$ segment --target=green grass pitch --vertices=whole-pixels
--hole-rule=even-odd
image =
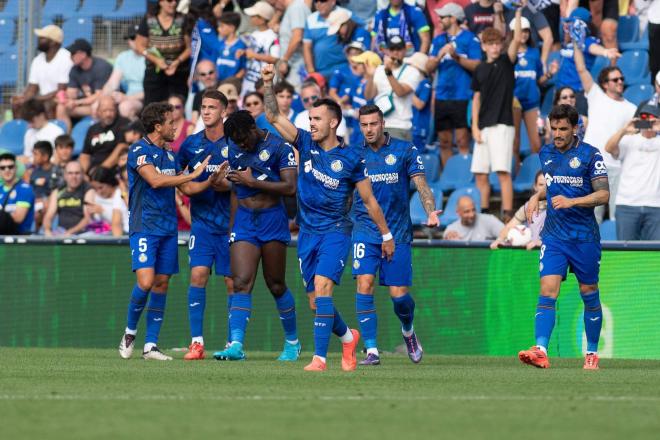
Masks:
[[[404,355],[384,355],[382,365],[342,373],[338,356],[329,357],[329,370],[321,375],[301,370],[311,355],[305,352],[300,362],[283,364],[275,361],[276,353],[249,353],[246,362],[184,362],[178,352],[173,362],[144,361],[138,357],[128,361],[120,360],[115,349],[26,349],[0,348],[0,439],[109,439],[126,438],[311,439],[524,438],[591,439],[621,439],[658,438],[660,427],[660,361],[601,360],[601,371],[583,371],[580,359],[551,359],[552,369],[539,370],[519,364],[516,358],[495,358],[460,356],[426,356],[420,365],[412,365]]]

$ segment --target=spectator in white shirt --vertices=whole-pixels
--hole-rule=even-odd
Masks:
[[[22,109],[23,116],[28,122],[30,127],[26,132],[24,136],[24,149],[22,161],[26,162],[31,162],[32,158],[33,145],[38,141],[47,141],[55,145],[55,138],[65,133],[61,127],[49,121],[47,117],[44,101],[32,99],[25,103]]]
[[[621,161],[621,171],[618,190],[615,202],[617,211],[616,227],[618,240],[660,240],[660,135],[660,111],[657,106],[648,105],[640,110],[640,118],[630,121],[610,138],[605,148],[614,158]]]

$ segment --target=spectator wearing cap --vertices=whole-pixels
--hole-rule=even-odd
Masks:
[[[364,48],[361,42],[350,42],[345,49],[346,56],[350,65],[340,67],[334,71],[329,81],[329,89],[328,96],[341,105],[343,110],[352,109],[351,94],[363,77],[356,69],[356,64],[350,62],[353,57],[359,55],[364,52]]]
[[[619,67],[609,66],[602,69],[598,76],[596,83],[592,77],[585,62],[585,56],[578,41],[573,41],[574,65],[578,75],[588,103],[588,123],[584,137],[584,141],[600,150],[607,168],[610,193],[609,205],[609,219],[615,220],[616,205],[615,204],[621,167],[621,162],[616,159],[605,150],[605,146],[608,140],[616,131],[624,127],[634,117],[637,107],[623,97],[625,79]],[[595,209],[596,220],[602,221],[605,213],[605,206],[600,206]],[[605,49],[600,46],[603,51],[611,52],[611,49]],[[596,46],[592,44],[590,49]]]
[[[402,0],[390,0],[387,6],[377,12],[374,23],[374,30],[376,38],[376,45],[381,52],[385,50],[389,45],[390,39],[396,36],[400,38],[404,41],[407,53],[419,52],[428,53],[431,40],[430,28],[423,12],[419,7],[407,4]]]
[[[622,163],[618,190],[616,196],[616,227],[618,240],[660,240],[660,135],[660,111],[656,105],[647,105],[641,109],[639,118],[630,121],[613,135],[607,142],[605,150]],[[645,128],[639,129],[636,125],[637,121],[646,122]]]
[[[503,6],[501,2],[493,0],[479,0],[465,7],[464,11],[466,19],[466,23],[469,30],[481,38],[480,35],[486,28],[492,27],[498,30],[504,35],[506,32]]]
[[[12,97],[12,107],[15,119],[21,117],[20,108],[25,102],[33,98],[44,102],[49,116],[53,117],[55,113],[55,99],[58,92],[64,93],[69,82],[69,73],[73,64],[70,52],[61,47],[63,40],[63,33],[60,27],[51,24],[40,29],[35,29],[34,34],[38,37],[37,48],[40,53],[33,59],[29,69],[28,84],[22,95]]]
[[[246,70],[241,89],[242,95],[255,90],[255,83],[261,76],[261,68],[267,64],[274,64],[278,61],[280,54],[280,47],[278,37],[274,31],[268,27],[268,23],[275,16],[275,9],[268,3],[264,1],[259,1],[251,7],[245,9],[244,13],[250,17],[250,24],[257,28],[248,37],[248,47],[245,52],[246,60],[247,58]]]
[[[25,119],[28,123],[29,127],[24,136],[24,147],[22,161],[27,162],[31,162],[33,154],[32,152],[34,144],[39,141],[47,141],[53,144],[56,138],[60,135],[64,134],[64,130],[58,125],[49,121],[44,102],[33,98],[25,103],[21,111]]]
[[[336,0],[315,0],[315,4],[317,11],[309,15],[306,21],[303,36],[303,52],[305,67],[308,73],[318,72],[327,78],[331,76],[335,69],[347,63],[342,46],[335,35],[328,35],[328,30],[329,26],[328,19],[331,12],[338,9],[347,11],[350,15],[350,11],[340,7],[336,6]]]
[[[412,144],[421,151],[424,151],[430,135],[431,117],[432,86],[426,68],[428,61],[428,56],[420,52],[416,52],[410,57],[404,59],[404,63],[413,66],[422,73],[423,77],[412,96],[412,103],[413,107],[412,112]]]
[[[76,39],[67,49],[71,54],[73,65],[69,73],[69,80],[64,99],[59,100],[56,111],[58,119],[64,121],[69,129],[71,128],[71,118],[77,119],[92,115],[94,106],[113,70],[112,65],[105,60],[98,57],[92,56],[92,46],[86,39]]]
[[[304,108],[302,112],[298,113],[294,119],[294,126],[303,130],[310,131],[310,123],[309,110],[316,101],[326,97],[324,91],[325,87],[325,83],[318,84],[320,83],[312,77],[303,82],[300,93]],[[347,144],[348,137],[347,139],[348,132],[345,120],[343,117],[337,129],[337,136],[343,137]]]
[[[117,164],[120,153],[129,147],[125,142],[124,132],[131,121],[121,116],[120,116],[115,102],[112,97],[108,96],[100,97],[97,111],[98,121],[89,127],[85,139],[82,152],[80,155],[79,160],[84,173],[90,176],[96,168],[100,167],[109,168],[114,168]]]
[[[466,20],[463,8],[455,3],[449,3],[434,11],[440,18],[442,33],[434,38],[431,47],[429,60],[427,66],[427,72],[436,73],[435,102],[435,126],[440,144],[441,161],[443,166],[452,155],[452,140],[456,139],[456,144],[461,154],[469,154],[470,146],[470,138],[468,128],[468,103],[472,97],[471,82],[471,73],[481,61],[481,49],[479,41],[475,34],[460,25]]]
[[[216,64],[217,80],[222,81],[230,77],[243,78],[245,74],[246,63],[245,52],[247,46],[243,40],[238,37],[237,32],[241,22],[241,15],[235,12],[225,12],[218,20],[218,35]],[[201,107],[201,97],[199,103]]]
[[[29,184],[23,182],[17,177],[16,156],[11,153],[0,153],[0,201],[0,235],[30,234],[34,217],[34,213],[35,197],[32,189]]]
[[[145,57],[146,63],[144,82],[145,106],[152,102],[166,101],[171,94],[188,95],[188,79],[190,72],[191,39],[185,31],[185,16],[176,12],[176,2],[164,0],[159,0],[154,7],[155,11],[149,11],[142,20],[139,25],[136,38],[137,51]]]
[[[528,29],[531,36],[527,39],[536,47],[540,48],[541,59],[544,66],[547,64],[548,57],[552,49],[554,41],[553,34],[548,21],[543,13],[532,8],[527,0],[522,8],[522,17],[526,19],[528,23]],[[509,2],[504,9],[504,23],[512,23],[515,17],[515,10],[513,7],[513,2]],[[513,31],[509,25],[508,29],[510,35]]]
[[[351,44],[355,47],[359,47],[364,51],[371,47],[371,36],[369,32],[357,22],[351,19],[350,12],[344,9],[338,9],[331,12],[328,18],[328,35],[336,35],[340,44],[346,49]]]
[[[412,141],[412,96],[423,77],[421,72],[413,66],[404,63],[404,57],[407,51],[405,42],[398,36],[393,36],[389,41],[383,65],[374,68],[367,64],[366,72],[367,82],[364,95],[368,99],[373,99],[375,104],[380,108],[384,115],[385,129],[394,137],[409,141]]]
[[[131,120],[135,120],[142,108],[142,103],[144,99],[144,92],[143,85],[146,65],[144,57],[138,53],[135,42],[137,31],[137,26],[129,29],[125,36],[129,48],[119,53],[115,59],[114,67],[111,75],[103,88],[104,95],[111,95],[118,105],[119,114],[123,117]]]
[[[311,13],[310,6],[312,1],[298,0],[274,0],[274,7],[280,11],[284,11],[279,28],[279,38],[282,56],[278,65],[278,70],[281,77],[285,79],[296,88],[300,86],[303,80],[299,70],[304,69],[303,48],[302,50],[303,35],[306,21]]]
[[[481,210],[488,210],[490,203],[490,193],[489,172],[496,172],[500,184],[502,217],[508,222],[513,215],[513,193],[511,173],[512,169],[514,131],[512,110],[515,81],[514,69],[521,37],[521,9],[517,8],[513,39],[506,50],[503,43],[504,35],[494,28],[488,28],[482,32],[482,48],[486,55],[486,60],[478,65],[473,75],[472,88],[474,92],[472,114],[472,132],[475,142],[471,170],[475,177],[475,182],[481,194]]]

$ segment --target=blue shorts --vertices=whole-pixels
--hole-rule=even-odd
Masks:
[[[289,243],[291,238],[288,223],[288,219],[284,205],[281,204],[270,208],[262,209],[250,209],[240,206],[237,209],[233,226],[229,241],[231,243],[242,241],[246,241],[257,247],[261,247],[265,244],[271,241],[279,241],[285,244]]]
[[[395,252],[391,261],[382,257],[382,250],[380,244],[368,243],[353,241],[353,256],[352,273],[355,279],[358,275],[374,275],[379,274],[379,284],[382,286],[411,286],[413,277],[411,247],[409,243],[396,243]]]
[[[153,268],[156,274],[160,274],[171,275],[179,272],[178,257],[178,238],[176,235],[160,236],[151,235],[139,232],[130,234],[129,242],[131,250],[132,262],[132,271],[145,268]]]
[[[522,108],[523,113],[540,107],[540,102],[536,100],[531,100],[518,98],[519,101]]]
[[[202,228],[197,227],[193,224],[191,230],[190,238],[188,243],[189,253],[189,262],[191,268],[199,266],[207,267],[212,269],[215,263],[215,274],[219,276],[230,276],[230,260],[228,234],[220,234],[212,233]]]
[[[555,275],[561,275],[563,280],[566,278],[568,269],[575,274],[579,284],[598,284],[601,254],[601,246],[600,242],[571,242],[547,238],[543,238],[543,242],[540,252],[540,276]]]
[[[301,231],[298,238],[298,257],[303,283],[307,292],[312,292],[315,290],[314,283],[315,274],[329,278],[337,285],[339,285],[348,256],[351,244],[351,239],[350,235],[338,232],[332,232],[324,234],[312,234]]]

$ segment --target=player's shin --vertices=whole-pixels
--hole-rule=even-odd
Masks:
[[[413,326],[415,303],[412,297],[408,292],[404,295],[399,297],[392,297],[394,311],[401,323],[403,335],[408,337],[414,332]]]
[[[206,299],[206,289],[203,287],[197,287],[190,285],[188,291],[188,302],[189,320],[192,342],[197,342],[203,345],[203,323]]]
[[[333,306],[334,318],[332,332],[339,337],[342,343],[348,343],[353,341],[353,335],[341,316],[338,310]]]
[[[231,343],[238,342],[243,345],[246,328],[251,315],[252,301],[252,297],[250,293],[236,292],[232,294],[232,303],[229,316],[231,329]]]
[[[333,331],[333,325],[336,319],[334,306],[332,297],[315,297],[316,312],[314,322],[314,331],[315,355],[325,360],[329,345],[330,335]],[[345,323],[343,328],[346,328]]]
[[[167,295],[166,292],[161,292],[157,293],[152,291],[149,299],[149,303],[147,309],[147,319],[145,345],[145,352],[149,351],[151,347],[157,345],[159,335],[163,321]]]
[[[536,345],[546,352],[555,323],[556,309],[556,298],[547,297],[543,296],[539,296],[538,302],[535,315],[535,331]]]
[[[231,313],[231,309],[233,296],[233,293],[227,295],[227,337],[226,335],[227,340],[227,344],[231,344],[231,322],[229,317]]]
[[[356,310],[357,318],[361,334],[364,340],[364,344],[367,349],[367,353],[372,353],[378,356],[377,341],[377,315],[373,295],[368,294],[356,293]]]
[[[603,315],[599,295],[599,289],[594,292],[582,295],[582,299],[584,304],[584,323],[587,342],[587,353],[596,353],[598,349],[598,344],[602,326],[602,319]]]
[[[125,333],[135,335],[137,331],[137,325],[148,298],[149,292],[143,290],[136,284],[133,289],[128,306],[127,315],[127,325]]]
[[[295,302],[293,295],[288,288],[280,297],[275,297],[275,300],[286,339],[288,343],[295,344],[298,342]]]

